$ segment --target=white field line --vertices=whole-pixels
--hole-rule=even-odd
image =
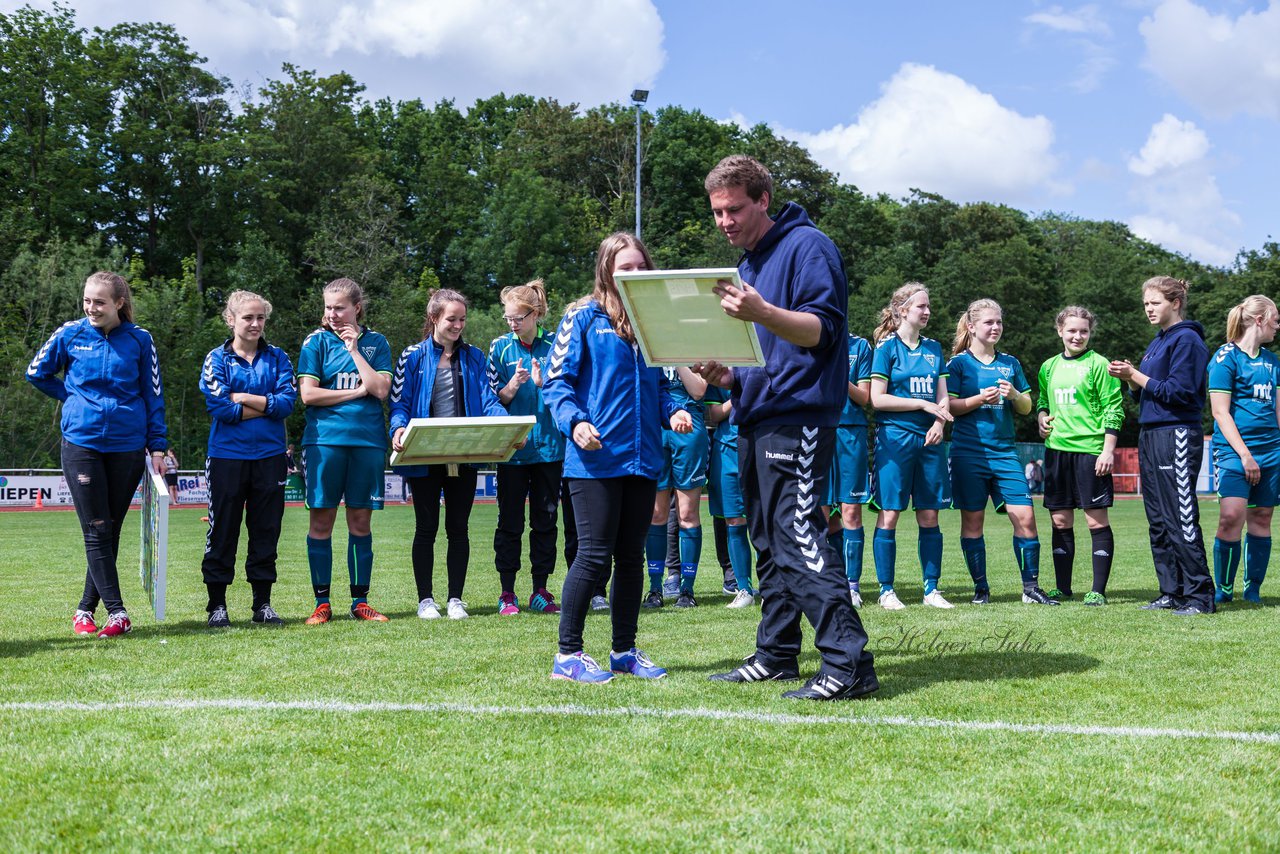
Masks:
[[[865,726],[1049,735],[1095,736],[1130,739],[1213,740],[1247,743],[1280,744],[1280,733],[1117,726],[1097,726],[954,720],[904,716],[809,715],[691,708],[683,709],[660,709],[640,707],[589,707],[570,704],[539,706],[503,706],[456,703],[425,703],[351,702],[327,700],[277,701],[229,698],[225,699],[182,699],[99,702],[54,701],[0,703],[0,713],[120,712],[145,710],[172,711],[314,712],[333,714],[393,713],[420,714],[453,714],[465,716],[572,716],[588,718],[638,718],[737,721],[784,726]]]

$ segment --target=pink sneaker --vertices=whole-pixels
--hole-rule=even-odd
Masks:
[[[506,616],[510,616],[519,614],[519,609],[515,593],[507,592],[501,594],[499,600],[499,615]]]
[[[536,590],[531,596],[529,602],[530,609],[545,613],[560,613],[560,608],[556,603],[552,594],[544,587]]]
[[[78,609],[75,613],[73,620],[73,630],[76,635],[92,635],[97,633],[98,629],[92,612]]]
[[[126,612],[122,611],[111,614],[106,625],[102,630],[98,632],[97,637],[101,639],[110,638],[122,635],[131,631],[131,622]]]

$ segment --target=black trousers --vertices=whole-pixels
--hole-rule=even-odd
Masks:
[[[634,647],[645,574],[645,541],[654,504],[656,481],[636,476],[604,479],[567,479],[577,530],[577,554],[567,572],[562,590],[558,648],[563,655],[583,650],[582,634],[586,614],[600,578],[613,566],[612,649],[621,652]]]
[[[83,533],[87,564],[85,585],[79,609],[94,612],[100,600],[110,614],[124,610],[117,569],[120,534],[124,519],[145,467],[143,450],[107,454],[64,441],[61,446],[61,459],[63,471]]]
[[[835,428],[779,426],[741,429],[738,444],[740,480],[746,501],[749,533],[758,555],[757,569],[762,597],[762,611],[757,636],[757,658],[768,667],[794,669],[803,643],[800,622],[802,614],[815,628],[815,644],[823,658],[822,670],[846,682],[873,673],[873,656],[866,648],[868,638],[849,596],[842,555],[827,543],[827,524],[819,506],[826,493],[835,440]]]
[[[281,454],[257,460],[206,458],[205,468],[209,491],[209,520],[202,569],[204,583],[226,585],[232,582],[243,517],[248,531],[248,547],[245,565],[245,576],[250,583],[274,583],[277,578],[277,550],[283,518],[287,463],[285,456]]]
[[[1170,596],[1178,607],[1194,604],[1205,610],[1214,609],[1214,584],[1208,567],[1195,489],[1203,455],[1203,438],[1199,430],[1185,427],[1143,429],[1139,438],[1139,466],[1145,510],[1149,525],[1152,554],[1161,594]]]
[[[460,465],[457,477],[447,477],[447,465],[429,465],[427,476],[408,478],[414,500],[415,530],[412,546],[412,563],[419,600],[433,598],[433,580],[435,557],[435,541],[439,529],[440,499],[443,494],[447,543],[446,562],[448,578],[448,598],[462,598],[470,552],[468,529],[469,518],[474,502],[477,474],[475,467]]]
[[[522,539],[525,522],[525,502],[528,497],[529,519],[529,558],[532,576],[543,579],[553,572],[556,555],[557,522],[556,517],[563,463],[557,461],[524,465],[498,464],[496,477],[498,521],[494,536],[495,567],[499,573],[517,573],[521,565]]]

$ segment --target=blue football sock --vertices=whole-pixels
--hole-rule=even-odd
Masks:
[[[739,590],[746,590],[754,593],[755,589],[752,583],[752,571],[753,557],[747,525],[727,525],[726,530],[730,560]]]
[[[693,528],[679,528],[679,550],[681,570],[680,592],[692,594],[700,560],[702,544],[702,527],[698,526]]]
[[[940,578],[943,547],[943,536],[938,526],[920,528],[918,550],[924,584],[924,592],[926,596],[936,590]]]
[[[1213,556],[1215,581],[1220,592],[1229,598],[1232,594],[1242,552],[1240,541],[1227,541],[1220,538],[1215,538],[1213,548]],[[1246,587],[1248,584],[1248,570],[1246,566]]]
[[[370,585],[372,565],[374,556],[372,545],[372,534],[361,536],[349,535],[348,550],[347,557],[352,599],[362,598],[366,596]]]
[[[863,561],[865,538],[864,527],[849,529],[844,529],[842,539],[842,549],[844,558],[846,579],[856,585],[860,582],[863,569]]]
[[[651,524],[646,540],[645,552],[650,584],[650,592],[660,592],[665,572],[666,540],[666,523],[656,525]]]
[[[1038,586],[1040,550],[1040,543],[1038,538],[1026,538],[1013,536],[1013,545],[1015,556],[1024,588]]]
[[[882,594],[893,588],[895,574],[896,554],[896,530],[876,528],[873,537],[873,560],[878,581],[880,585]]]
[[[980,536],[975,538],[961,537],[960,542],[963,557],[974,584],[976,592],[985,591],[989,592],[989,586],[986,575],[986,560],[985,539]]]
[[[308,561],[313,587],[317,605],[329,603],[332,571],[332,539],[317,539],[307,536],[306,542]]]
[[[1272,537],[1247,534],[1245,541],[1245,585],[1244,598],[1249,601],[1260,601],[1260,587],[1265,578],[1271,551]]]

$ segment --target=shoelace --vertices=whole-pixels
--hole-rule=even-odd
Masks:
[[[271,605],[266,604],[260,609],[260,613],[264,621],[269,620],[274,618],[278,619],[279,615],[274,610]]]
[[[119,612],[109,616],[107,626],[122,626],[128,622],[128,617],[126,612]]]
[[[217,607],[210,615],[210,620],[229,619],[228,613],[225,607]]]
[[[588,672],[601,672],[602,668],[588,655],[584,653],[579,655],[579,659]]]
[[[643,652],[638,649],[633,649],[632,652],[637,662],[641,665],[646,667],[650,667],[654,666],[652,661]]]

